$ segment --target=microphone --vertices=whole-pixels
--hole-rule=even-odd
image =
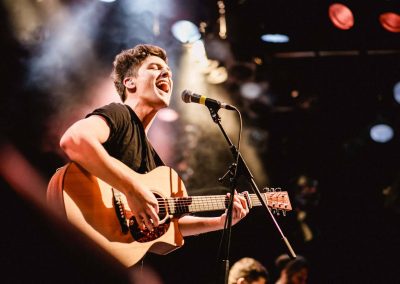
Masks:
[[[228,104],[209,98],[206,97],[192,92],[188,90],[184,90],[182,93],[182,100],[186,103],[197,103],[202,104],[208,107],[217,108],[223,108],[229,110],[234,110],[236,109],[232,106]]]

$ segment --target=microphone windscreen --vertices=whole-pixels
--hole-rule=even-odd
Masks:
[[[187,90],[184,90],[181,95],[182,99],[185,103],[190,103],[191,101],[191,95],[192,95],[191,91]]]

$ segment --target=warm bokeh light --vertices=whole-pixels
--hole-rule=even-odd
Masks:
[[[223,65],[212,70],[211,71],[207,76],[207,82],[211,84],[220,84],[226,81],[228,77],[228,73],[225,67]]]
[[[390,32],[392,32],[396,33],[400,32],[400,15],[393,12],[387,12],[389,13],[384,13],[380,15],[379,20],[383,28]]]
[[[333,24],[338,28],[343,30],[347,30],[353,27],[354,25],[354,17],[352,11],[346,6],[342,4],[336,3],[330,5],[329,10],[329,17]]]
[[[44,192],[47,186],[47,181],[43,178],[41,174],[27,159],[16,147],[11,144],[4,144],[0,146],[0,176],[6,180],[8,184],[12,186],[19,195],[26,199],[31,201],[40,206],[46,206],[44,198]]]
[[[164,108],[166,109],[162,109],[158,112],[157,117],[160,120],[166,122],[170,122],[175,121],[179,118],[179,114],[174,110],[170,108]]]

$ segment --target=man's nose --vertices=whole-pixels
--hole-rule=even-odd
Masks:
[[[170,77],[172,76],[171,71],[165,68],[163,68],[161,72],[161,77]]]

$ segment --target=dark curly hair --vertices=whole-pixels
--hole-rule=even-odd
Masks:
[[[117,91],[123,102],[126,100],[125,87],[123,83],[124,78],[131,76],[136,76],[139,68],[144,60],[149,56],[156,56],[162,59],[167,63],[167,56],[165,50],[160,47],[154,45],[144,44],[140,44],[130,49],[124,50],[117,55],[113,63],[113,67],[112,78]]]
[[[288,277],[289,278],[295,273],[299,271],[304,268],[309,269],[309,265],[307,259],[301,255],[297,255],[296,259],[292,259],[286,254],[282,254],[284,255],[280,255],[275,261],[275,264],[279,271],[281,271],[284,269],[286,269]]]

